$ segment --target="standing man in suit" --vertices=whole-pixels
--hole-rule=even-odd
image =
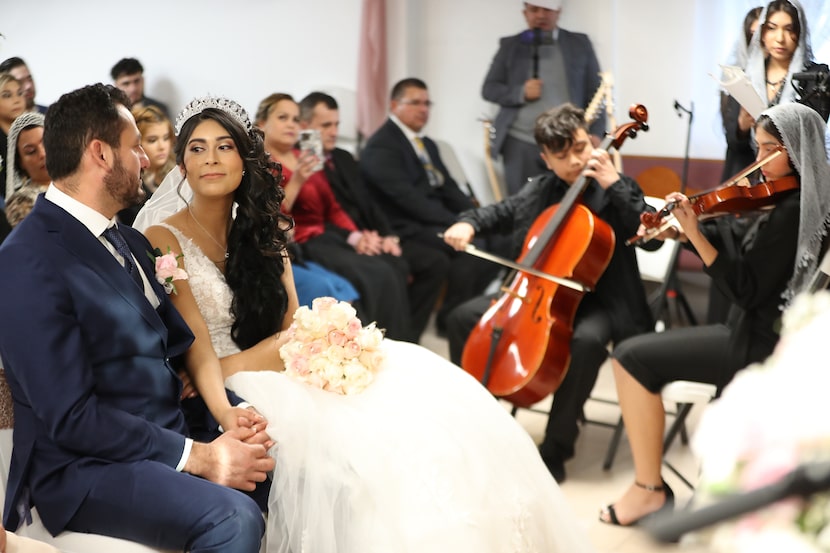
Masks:
[[[443,253],[417,241],[396,236],[387,217],[371,196],[363,182],[358,163],[349,151],[336,147],[339,127],[339,108],[335,99],[330,95],[320,92],[311,92],[300,103],[300,120],[303,127],[318,130],[321,135],[325,157],[323,173],[335,195],[337,201],[359,228],[365,231],[374,232],[386,243],[381,246],[386,250],[399,249],[401,255],[407,262],[409,274],[408,292],[410,309],[409,341],[417,343],[426,326],[441,291],[441,286],[448,274],[450,261]]]
[[[416,78],[405,78],[392,87],[389,118],[369,139],[360,156],[360,167],[366,183],[375,200],[388,217],[394,232],[403,241],[416,242],[442,254],[450,264],[445,297],[436,319],[437,333],[444,334],[447,314],[457,305],[483,292],[486,287],[498,274],[498,266],[462,252],[455,251],[439,237],[439,233],[454,223],[458,214],[474,207],[472,200],[462,192],[449,173],[441,159],[435,142],[425,136],[423,130],[428,121],[432,103],[425,82]],[[483,243],[477,242],[477,246],[486,248]]]
[[[140,172],[149,165],[126,95],[116,88],[97,84],[65,94],[48,110],[43,139],[53,183],[32,211],[0,248],[0,303],[5,309],[0,321],[0,351],[14,403],[14,445],[5,504],[5,526],[13,531],[28,517],[30,508],[35,505],[45,526],[54,536],[65,529],[113,536],[160,548],[204,552],[233,551],[258,552],[264,527],[260,506],[234,487],[251,492],[274,466],[262,418],[236,406],[220,417],[227,431],[209,444],[191,441],[179,399],[183,386],[169,360],[187,350],[194,337],[156,280],[148,242],[138,231],[116,224],[115,213],[142,199]]]
[[[495,135],[491,150],[493,156],[502,155],[508,195],[516,193],[528,179],[546,170],[533,136],[536,118],[548,109],[569,102],[583,108],[587,107],[600,84],[599,64],[588,35],[568,31],[557,27],[563,0],[532,0],[524,3],[523,13],[529,28],[518,34],[500,39],[500,45],[483,83],[482,95],[485,100],[498,104],[500,108],[494,123]],[[605,132],[604,118],[600,118],[590,126],[590,134],[600,138]]]

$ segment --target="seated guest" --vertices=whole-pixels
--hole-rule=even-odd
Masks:
[[[300,120],[303,127],[318,130],[321,135],[326,161],[323,171],[318,177],[326,179],[335,196],[336,200],[358,227],[376,232],[386,243],[386,249],[394,252],[395,244],[399,245],[402,256],[409,266],[410,278],[408,289],[411,314],[410,327],[410,341],[418,342],[436,303],[449,269],[449,260],[441,252],[412,240],[400,240],[393,232],[388,219],[368,192],[361,177],[358,163],[348,151],[336,147],[339,124],[339,110],[335,98],[321,92],[312,92],[300,102]]]
[[[439,334],[445,331],[447,314],[456,306],[468,299],[481,294],[498,273],[498,266],[461,252],[455,251],[441,240],[438,234],[455,222],[459,212],[473,208],[473,201],[462,192],[442,162],[436,144],[423,134],[423,130],[428,121],[432,103],[425,83],[419,79],[409,78],[396,83],[391,92],[390,117],[367,142],[360,155],[360,165],[364,179],[375,201],[387,215],[393,232],[402,240],[420,243],[442,253],[450,262],[446,293],[436,319]]]
[[[44,115],[38,112],[25,112],[14,121],[9,132],[7,153],[6,214],[11,226],[16,226],[31,210],[38,196],[45,192],[51,180],[46,167],[45,150],[43,146],[43,133]]]
[[[175,166],[175,160],[173,152],[173,146],[175,142],[175,136],[172,124],[168,118],[158,107],[152,106],[132,108],[132,112],[141,135],[141,145],[148,157],[150,165],[142,174],[142,186],[146,195],[145,203],[151,197],[162,181]],[[131,226],[143,203],[121,211],[118,215],[119,222]]]
[[[619,399],[635,465],[634,481],[616,503],[607,506],[599,516],[603,522],[625,526],[635,524],[651,513],[672,508],[673,494],[661,477],[664,409],[660,393],[665,384],[679,379],[716,384],[720,391],[745,365],[762,361],[771,354],[778,340],[782,307],[806,287],[818,265],[830,221],[830,168],[825,160],[824,141],[825,124],[820,115],[811,108],[795,103],[785,103],[766,109],[757,120],[754,133],[759,160],[784,145],[784,154],[765,164],[761,170],[766,180],[772,181],[789,177],[798,179],[799,187],[782,195],[774,208],[756,219],[737,250],[723,247],[718,233],[704,232],[709,228],[699,224],[688,198],[679,193],[671,193],[666,199],[677,203],[674,213],[680,228],[665,234],[677,234],[692,245],[704,263],[704,269],[733,304],[725,324],[680,328],[656,334],[642,335],[618,344],[611,355]]]
[[[143,73],[144,69],[141,63],[135,58],[123,58],[116,63],[112,68],[110,73],[115,86],[125,92],[130,100],[132,108],[136,108],[148,106],[154,106],[161,110],[166,118],[170,117],[168,107],[163,103],[144,95],[144,80]]]
[[[18,57],[11,57],[0,63],[0,73],[9,73],[16,78],[21,84],[26,103],[26,111],[36,111],[45,114],[48,106],[39,105],[35,103],[36,89],[33,78],[24,60]]]
[[[346,278],[358,291],[360,298],[355,306],[362,320],[376,322],[392,339],[411,340],[409,328],[409,306],[405,281],[409,272],[407,262],[400,257],[400,248],[396,242],[383,239],[377,232],[359,229],[337,201],[325,176],[313,167],[320,161],[314,156],[294,149],[299,129],[299,106],[289,95],[273,94],[260,103],[256,116],[256,125],[264,131],[266,151],[282,166],[285,197],[282,207],[295,220],[294,238],[301,246],[305,257]]]
[[[116,88],[95,84],[63,95],[48,111],[44,129],[47,167],[54,183],[0,248],[0,303],[5,309],[0,321],[0,353],[15,406],[13,446],[3,519],[6,529],[16,530],[35,506],[47,530],[55,536],[65,529],[122,538],[165,550],[259,552],[264,529],[261,506],[236,488],[254,492],[275,466],[266,449],[273,444],[264,431],[265,420],[251,411],[233,406],[217,416],[226,432],[207,443],[191,440],[180,398],[182,384],[169,360],[186,352],[194,337],[157,279],[147,252],[153,248],[139,232],[115,222],[116,212],[141,199],[140,172],[149,165],[126,96]]]
[[[9,73],[0,73],[0,158],[6,157],[8,144],[7,139],[11,126],[15,119],[25,111],[25,99],[23,95],[22,88],[18,80]],[[2,194],[3,200],[2,204],[4,205],[6,196],[6,187],[7,163],[5,160],[0,163],[0,194]]]

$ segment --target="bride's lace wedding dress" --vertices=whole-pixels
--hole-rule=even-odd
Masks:
[[[575,518],[527,433],[480,384],[459,368],[420,346],[384,339],[385,365],[372,384],[361,393],[343,396],[309,386],[283,374],[270,371],[237,373],[227,380],[227,386],[256,407],[269,420],[268,433],[277,443],[271,452],[277,460],[269,503],[267,546],[268,553],[521,553],[588,552],[593,550],[582,527]],[[232,293],[214,264],[188,239],[175,228],[165,225],[179,239],[191,286],[220,358],[240,351],[230,337]]]

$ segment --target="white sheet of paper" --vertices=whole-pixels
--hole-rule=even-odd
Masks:
[[[760,96],[753,86],[749,78],[742,69],[736,66],[721,66],[724,81],[722,81],[710,74],[731,96],[735,98],[742,107],[755,119],[767,108],[767,104]]]

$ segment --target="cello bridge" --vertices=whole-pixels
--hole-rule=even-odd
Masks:
[[[505,286],[501,286],[500,291],[510,296],[523,302],[526,302],[526,298],[516,293]]]

